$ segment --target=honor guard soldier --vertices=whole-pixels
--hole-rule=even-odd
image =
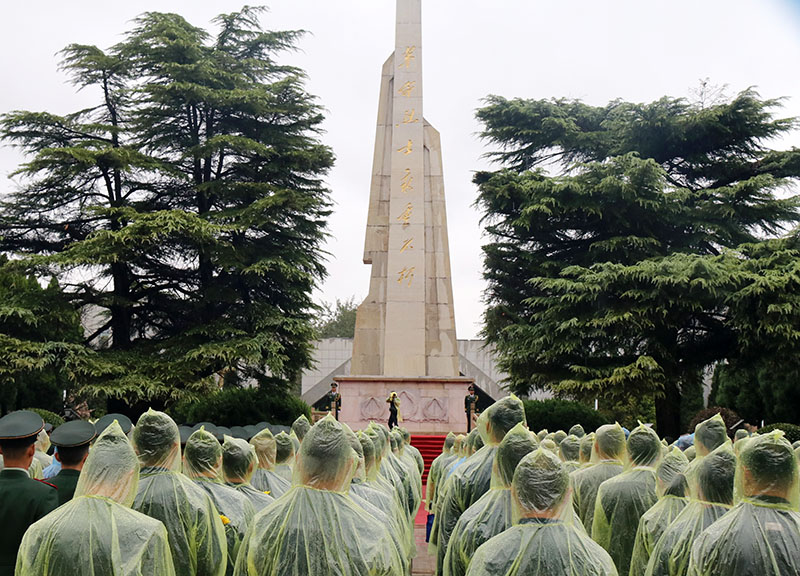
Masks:
[[[96,436],[95,427],[92,423],[80,420],[74,420],[60,426],[51,434],[51,443],[59,449],[54,456],[62,465],[61,471],[48,481],[58,488],[59,506],[72,499],[75,491],[82,468],[88,456],[90,444]]]
[[[338,384],[334,381],[331,385],[331,389],[325,396],[327,411],[331,412],[337,421],[339,418],[339,412],[341,409],[342,402],[341,395],[338,391]]]
[[[3,454],[5,467],[0,473],[0,524],[3,536],[0,540],[0,576],[14,576],[17,552],[23,536],[29,526],[46,515],[58,506],[58,496],[56,487],[29,477],[28,470],[35,454],[35,443],[38,433],[45,427],[41,416],[29,411],[17,411],[0,418],[0,449]]]

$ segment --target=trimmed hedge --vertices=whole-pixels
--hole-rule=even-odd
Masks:
[[[531,430],[536,431],[546,429],[551,432],[558,430],[568,431],[574,424],[581,424],[587,433],[594,431],[600,426],[611,422],[608,417],[601,412],[596,411],[582,403],[558,399],[550,399],[546,400],[523,400],[528,426]]]
[[[798,425],[787,423],[775,423],[766,426],[758,430],[758,434],[765,434],[776,429],[782,430],[785,434],[785,438],[791,443],[793,443],[800,440],[800,426]]]
[[[57,414],[48,410],[39,408],[27,408],[25,409],[35,413],[41,416],[45,423],[50,423],[54,428],[61,425],[65,422],[63,418]]]
[[[194,423],[204,421],[227,427],[253,424],[264,421],[278,425],[291,425],[294,420],[302,414],[311,419],[310,407],[299,398],[287,392],[279,390],[266,390],[258,388],[227,388],[192,401],[181,401],[167,411],[179,423]]]

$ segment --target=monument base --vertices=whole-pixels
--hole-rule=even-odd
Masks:
[[[342,399],[342,408],[338,419],[355,430],[365,428],[372,420],[388,424],[389,406],[386,401],[392,391],[396,392],[401,402],[399,412],[401,420],[400,425],[415,434],[445,434],[449,432],[466,433],[467,424],[464,409],[464,399],[467,394],[467,387],[475,381],[467,377],[392,377],[363,375],[359,376],[335,376]]]

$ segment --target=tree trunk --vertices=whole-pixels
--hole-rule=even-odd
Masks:
[[[669,382],[665,385],[663,397],[655,399],[656,419],[656,425],[657,431],[660,437],[673,440],[677,439],[681,432],[680,427],[680,391],[676,383]]]

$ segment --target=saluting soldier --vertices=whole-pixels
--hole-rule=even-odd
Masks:
[[[60,426],[51,434],[51,443],[59,448],[54,457],[61,463],[61,471],[48,481],[57,487],[59,506],[72,499],[76,488],[81,471],[88,456],[90,444],[96,436],[95,427],[92,423],[80,420],[74,420]]]
[[[13,576],[16,562],[17,552],[24,534],[30,525],[42,518],[58,506],[58,496],[56,487],[48,483],[30,478],[28,471],[34,457],[35,449],[35,441],[39,432],[45,427],[41,417],[31,411],[17,411],[0,418],[0,446],[4,459],[4,468],[0,473],[0,526],[3,534],[0,540],[0,576]]]

